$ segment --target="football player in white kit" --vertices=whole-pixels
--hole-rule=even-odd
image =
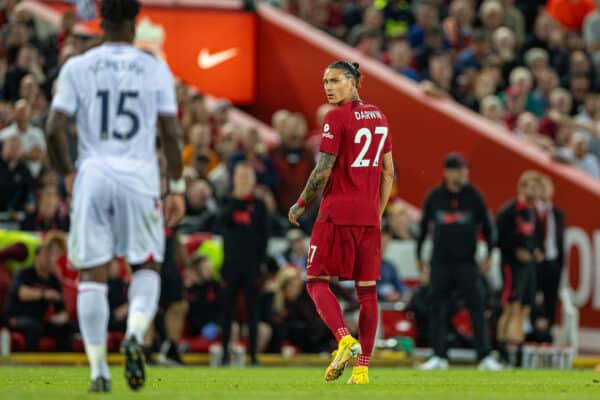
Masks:
[[[159,169],[156,150],[157,122],[159,126],[161,144],[167,159],[167,168],[170,181],[170,193],[164,200],[164,214],[168,227],[177,224],[185,212],[183,196],[185,186],[182,176],[182,161],[178,141],[179,127],[173,75],[164,62],[133,47],[135,20],[141,6],[137,0],[101,0],[101,14],[105,40],[103,44],[69,60],[62,68],[46,129],[49,155],[57,170],[65,175],[68,189],[72,188],[73,196],[69,237],[69,257],[73,265],[80,270],[77,303],[78,320],[91,370],[91,392],[110,392],[110,375],[106,359],[106,345],[109,308],[107,297],[108,265],[114,257],[124,257],[131,266],[133,272],[129,288],[129,310],[126,335],[122,347],[125,357],[125,377],[130,387],[137,391],[145,382],[144,362],[140,346],[144,335],[155,314],[159,300],[160,280],[158,270],[164,254],[163,213],[159,190]],[[75,169],[68,155],[65,128],[69,117],[74,115],[77,121],[78,143],[78,158]]]

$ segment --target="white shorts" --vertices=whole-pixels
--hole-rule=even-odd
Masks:
[[[165,245],[162,206],[160,199],[153,196],[141,195],[123,186],[115,179],[107,176],[96,168],[88,168],[78,171],[74,184],[71,217],[71,226],[68,243],[70,262],[78,269],[93,268],[104,264],[116,257],[124,257],[130,265],[137,265],[152,260],[160,263],[163,259]]]

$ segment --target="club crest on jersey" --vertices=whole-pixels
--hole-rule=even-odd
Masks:
[[[329,132],[330,126],[330,125],[326,123],[324,126],[324,132]]]
[[[367,120],[382,119],[382,114],[378,111],[355,111],[354,113],[356,121],[357,120]]]

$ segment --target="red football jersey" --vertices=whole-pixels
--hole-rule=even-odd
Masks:
[[[337,156],[329,179],[324,191],[319,213],[322,218],[329,219],[336,225],[380,226],[380,212],[379,208],[382,155],[391,151],[391,139],[386,116],[375,106],[359,101],[353,101],[332,110],[325,117],[320,147],[320,152],[328,153]]]

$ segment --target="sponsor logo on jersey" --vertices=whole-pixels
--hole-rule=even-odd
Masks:
[[[334,137],[334,135],[330,133],[326,132],[324,132],[322,136],[325,138],[329,139],[333,139]]]

